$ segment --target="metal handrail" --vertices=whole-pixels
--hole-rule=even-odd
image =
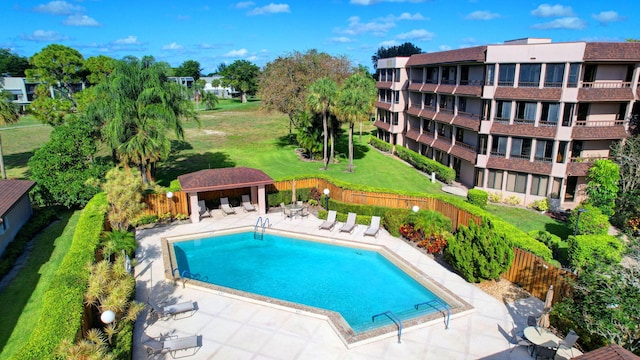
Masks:
[[[450,309],[449,305],[445,303],[438,299],[434,299],[432,300],[414,305],[415,309],[418,310],[419,306],[422,305],[428,305],[443,313],[444,316],[444,311],[434,305],[441,305],[446,311],[445,325],[445,329],[448,329],[450,318]]]
[[[401,343],[402,327],[402,321],[391,311],[385,311],[385,312],[378,314],[372,316],[372,322],[375,321],[376,317],[384,315],[391,319],[392,321],[398,325],[398,343]]]

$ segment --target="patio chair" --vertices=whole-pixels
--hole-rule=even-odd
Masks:
[[[560,342],[559,347],[569,348],[569,349],[573,347],[577,341],[579,337],[574,331],[575,330],[570,330],[563,340]]]
[[[199,208],[199,212],[200,218],[205,217],[212,217],[210,209],[207,208],[204,200],[199,200],[198,203]]]
[[[340,228],[340,232],[345,232],[352,233],[356,227],[356,213],[349,212],[347,220],[345,224]]]
[[[256,211],[256,209],[250,200],[250,196],[248,195],[242,195],[242,205],[243,209],[245,212]]]
[[[380,222],[381,218],[378,216],[372,216],[370,225],[369,226],[364,232],[364,236],[372,236],[376,238],[378,237],[379,231]]]
[[[197,303],[191,301],[179,303],[174,305],[160,306],[151,300],[149,299],[147,302],[151,308],[151,314],[155,314],[161,319],[165,319],[169,317],[173,317],[174,319],[190,317],[198,310]],[[184,315],[179,317],[178,315]]]
[[[284,217],[287,217],[291,219],[293,218],[293,213],[289,207],[288,209],[284,203],[280,203],[280,208],[281,206],[282,212]]]
[[[516,345],[509,351],[511,352],[519,346],[523,346],[527,348],[527,351],[530,356],[533,352],[533,348],[534,344],[529,341],[521,336],[518,332],[516,326],[515,328],[515,324],[512,329],[512,341],[511,339],[512,344]]]
[[[157,338],[150,337],[145,334],[145,339],[142,343],[147,353],[147,357],[151,357],[153,355],[168,353],[174,358],[176,358],[176,354],[180,351],[192,350],[194,352],[183,356],[194,356],[202,345],[202,335],[195,335],[183,337],[171,336],[161,336]]]
[[[327,218],[319,227],[320,230],[327,230],[331,231],[335,225],[336,224],[336,220],[337,212],[334,210],[329,210]]]
[[[309,216],[309,212],[308,207],[304,206],[300,212],[299,213],[302,218],[307,217]]]
[[[223,214],[227,215],[230,214],[236,214],[236,211],[230,206],[229,201],[227,197],[224,197],[220,199],[221,204],[220,207],[223,212]]]
[[[554,349],[542,346],[536,346],[535,355],[535,359],[554,359],[556,353],[556,349]]]

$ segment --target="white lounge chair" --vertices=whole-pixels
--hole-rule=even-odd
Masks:
[[[184,356],[191,356],[196,354],[196,353],[202,345],[202,335],[195,335],[183,337],[171,336],[162,336],[158,338],[152,338],[145,334],[146,339],[142,343],[147,353],[147,357],[151,357],[153,355],[168,353],[174,358],[176,358],[176,354],[180,351],[193,349],[193,353]]]
[[[378,216],[372,216],[370,225],[369,226],[364,233],[364,236],[374,236],[376,239],[379,233],[380,222],[381,218]]]
[[[340,228],[340,232],[345,232],[352,233],[353,231],[356,227],[356,213],[349,212],[347,220],[345,224]]]
[[[200,218],[205,217],[211,217],[211,214],[210,209],[207,208],[204,200],[199,200],[198,203],[199,208],[199,212]]]
[[[148,303],[151,308],[151,313],[154,314],[155,313],[161,319],[165,318],[172,317],[176,320],[178,315],[184,315],[178,318],[184,318],[192,316],[196,312],[198,308],[196,303],[191,301],[179,303],[174,305],[160,306],[152,301],[153,300],[148,300]]]
[[[337,212],[334,210],[329,210],[327,218],[319,227],[319,229],[322,229],[331,231],[335,225],[336,224],[336,220]]]
[[[229,201],[227,197],[224,197],[220,199],[221,204],[220,207],[223,212],[223,214],[227,215],[230,214],[236,214],[236,211],[230,206]]]
[[[243,209],[245,212],[256,211],[256,210],[255,206],[251,203],[249,195],[242,195],[242,205]]]

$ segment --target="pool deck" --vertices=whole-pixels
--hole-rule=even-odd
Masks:
[[[205,218],[198,224],[186,224],[158,227],[137,231],[139,246],[136,257],[138,263],[135,268],[137,300],[144,303],[149,297],[158,303],[173,304],[189,301],[196,301],[198,309],[193,315],[161,320],[149,315],[147,309],[139,316],[134,329],[133,359],[148,359],[142,341],[148,336],[172,335],[179,338],[194,335],[202,335],[202,345],[194,354],[193,350],[179,351],[173,355],[195,360],[200,359],[531,359],[525,348],[511,345],[511,330],[514,325],[521,330],[525,327],[527,316],[539,314],[542,308],[542,301],[531,297],[507,305],[490,296],[474,285],[467,282],[403,240],[392,236],[382,228],[377,238],[362,236],[367,226],[359,225],[352,234],[339,232],[340,223],[331,231],[317,229],[323,221],[311,215],[307,218],[287,219],[277,212],[267,214],[273,229],[283,230],[356,242],[383,245],[441,284],[475,308],[471,313],[452,318],[448,330],[442,322],[403,329],[401,344],[395,334],[363,344],[346,346],[327,319],[242,298],[165,279],[160,238],[240,227],[254,226],[259,215],[254,212],[245,213],[237,207],[238,214],[225,216],[215,210],[212,218]],[[161,354],[151,357],[155,359],[172,359],[171,354]]]

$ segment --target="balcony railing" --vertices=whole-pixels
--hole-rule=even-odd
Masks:
[[[544,87],[547,88],[555,88],[562,87],[563,82],[544,82]]]
[[[465,117],[479,120],[481,119],[481,115],[479,114],[469,113],[471,112],[458,111],[458,116],[462,116]]]
[[[601,127],[618,126],[624,125],[626,120],[615,120],[599,121],[595,121],[579,120],[575,122],[575,126],[597,127]]]
[[[602,82],[599,81],[595,82],[583,82],[581,83],[581,87],[586,88],[630,88],[631,86],[631,82],[623,82],[619,81],[615,82],[616,81],[610,82]]]
[[[550,157],[540,157],[536,156],[535,158],[534,156],[535,161],[544,162],[548,162],[546,163],[552,162],[552,158]]]
[[[535,121],[534,120],[524,119],[517,118],[515,119],[514,120],[514,124],[534,124]]]
[[[482,86],[484,85],[484,81],[482,80],[473,80],[463,79],[465,80],[460,80],[460,85],[465,85],[478,86]]]
[[[526,154],[510,154],[510,158],[515,159],[530,160],[530,155]]]
[[[492,151],[490,152],[491,156],[500,157],[504,158],[505,156],[506,158],[506,153],[502,152]]]
[[[455,85],[456,84],[456,80],[454,79],[442,79],[440,83],[443,84]]]
[[[518,87],[537,87],[539,86],[539,82],[528,82],[522,81],[518,83]]]
[[[495,117],[494,120],[494,122],[500,123],[504,123],[507,124],[511,121],[510,120],[509,118]]]
[[[589,163],[602,159],[606,160],[610,160],[613,158],[606,156],[588,156],[584,157],[582,156],[578,156],[576,157],[572,157],[570,158],[570,162],[575,163]]]
[[[458,141],[454,144],[457,146],[459,146],[468,150],[472,152],[477,152],[477,147],[475,146],[470,145],[463,142],[460,142]]]
[[[513,87],[514,82],[512,81],[498,81],[498,86],[507,87]]]
[[[540,120],[539,124],[542,126],[548,126],[552,127],[553,126],[557,126],[557,120],[552,121]]]

